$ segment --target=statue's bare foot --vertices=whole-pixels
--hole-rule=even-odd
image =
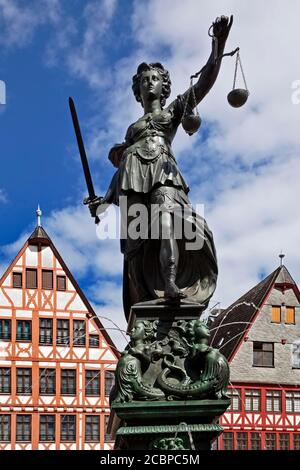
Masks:
[[[173,281],[171,281],[167,283],[164,294],[165,298],[172,299],[172,300],[176,299],[185,298],[186,296],[176,285]]]

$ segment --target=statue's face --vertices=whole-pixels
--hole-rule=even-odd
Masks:
[[[210,332],[208,327],[207,326],[207,325],[200,321],[196,321],[194,325],[194,330],[195,338],[200,339],[208,339],[210,336]]]
[[[130,334],[131,339],[135,339],[135,340],[144,338],[145,333],[144,326],[142,322],[136,322],[133,327]]]
[[[143,103],[144,103],[150,100],[151,101],[155,99],[160,99],[161,94],[162,90],[163,81],[159,73],[155,70],[150,70],[143,72],[140,81],[140,95]]]

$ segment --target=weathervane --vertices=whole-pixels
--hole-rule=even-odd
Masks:
[[[279,253],[280,263],[280,267],[282,267],[283,261],[284,256],[285,258],[285,254],[282,253],[282,249],[280,255]]]

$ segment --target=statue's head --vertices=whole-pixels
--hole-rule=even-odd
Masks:
[[[147,81],[148,82],[150,78],[154,80],[153,85],[153,89],[152,91],[153,95],[159,97],[162,108],[166,104],[166,99],[170,96],[171,90],[171,83],[168,71],[164,68],[162,64],[158,63],[141,63],[137,69],[137,73],[133,77],[133,83],[132,87],[136,100],[143,105],[143,92],[149,92]]]
[[[134,324],[132,329],[130,332],[130,336],[132,340],[144,339],[145,340],[151,340],[154,335],[156,330],[155,329],[151,322],[147,320],[141,321],[143,320],[137,320]]]
[[[193,341],[196,341],[205,340],[205,342],[208,342],[210,335],[210,331],[208,327],[203,321],[199,320],[191,320],[188,325],[187,331],[189,336],[191,337]]]

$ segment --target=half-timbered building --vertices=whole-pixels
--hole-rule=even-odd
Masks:
[[[231,406],[220,420],[224,430],[218,441],[218,448],[222,450],[300,450],[300,293],[296,284],[285,266],[281,265],[272,273],[215,318],[210,325],[212,345],[217,348],[226,356],[230,363],[231,376],[230,393],[232,401]]]
[[[51,450],[108,449],[112,447],[111,437],[105,433],[109,414],[109,393],[112,385],[118,353],[112,341],[49,237],[43,228],[39,224],[19,252],[0,280],[0,450],[47,449]]]

